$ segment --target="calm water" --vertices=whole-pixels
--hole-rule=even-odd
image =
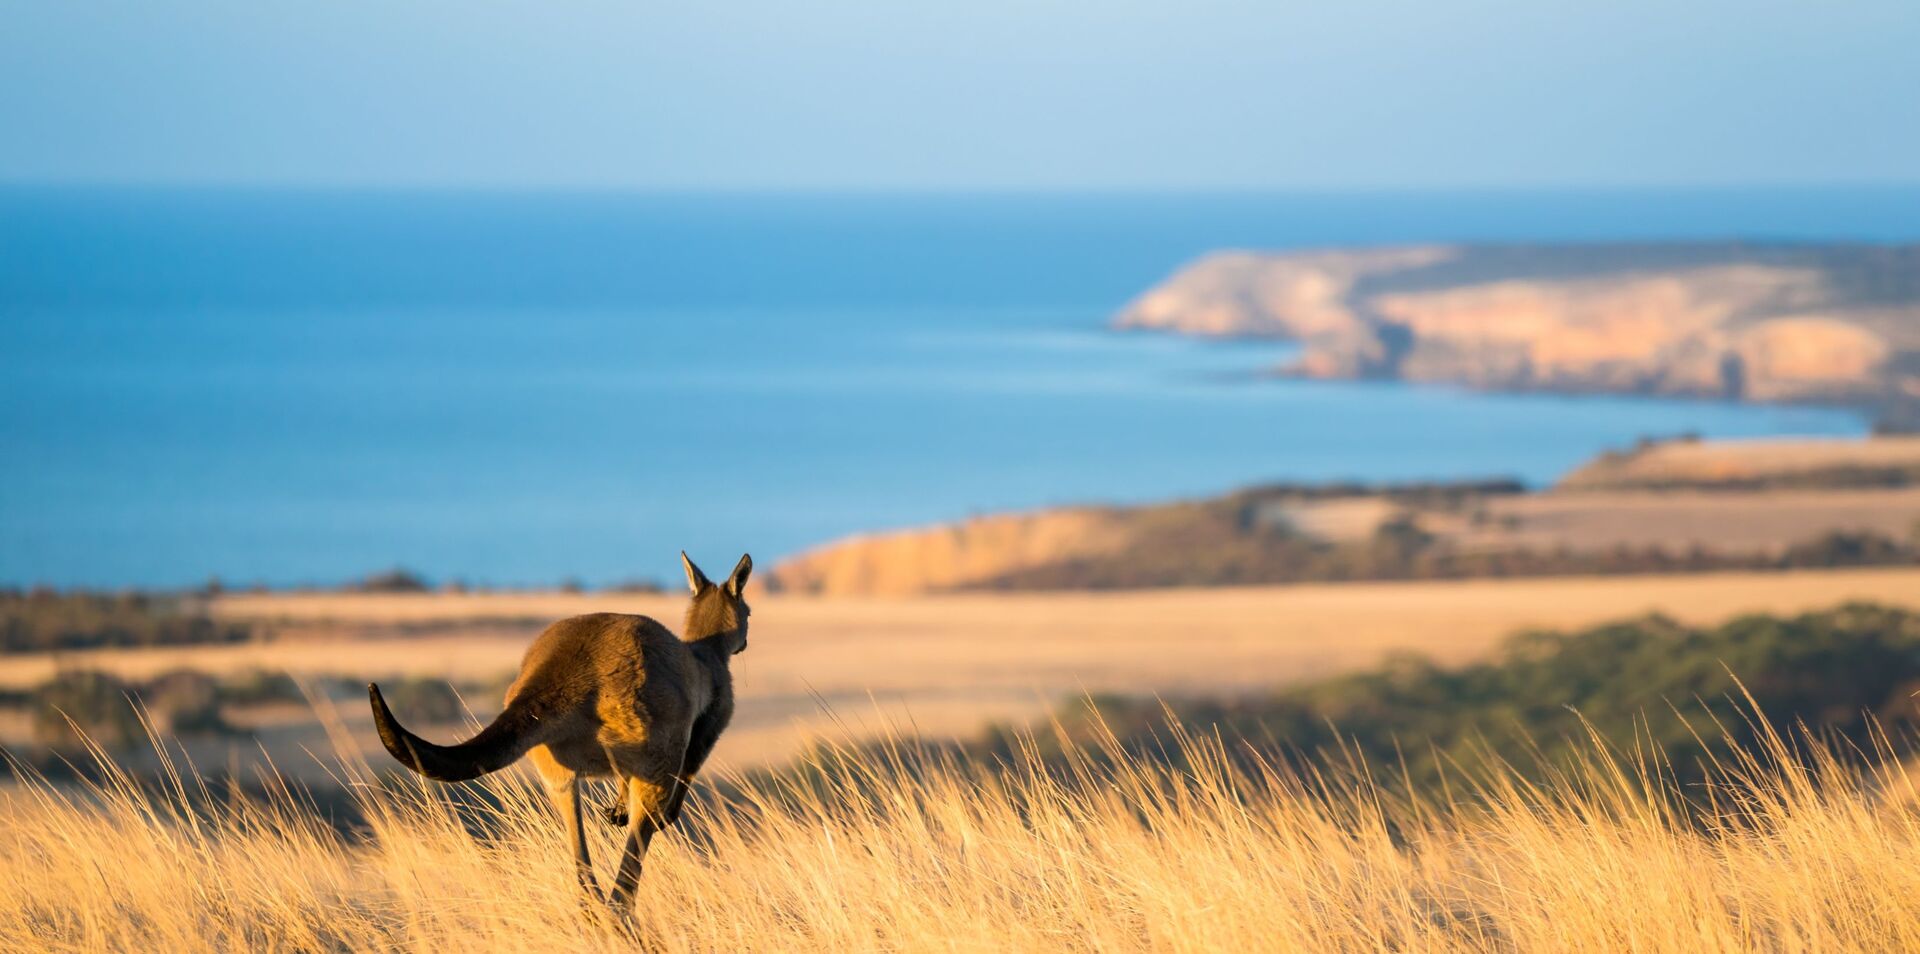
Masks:
[[[1860,421],[1836,412],[1638,400],[1490,396],[1392,386],[1254,381],[1278,349],[1103,333],[1102,323],[1132,295],[1208,248],[1423,241],[1714,237],[1912,239],[1920,232],[1920,190],[1323,197],[632,197],[553,195],[14,191],[0,203],[0,581],[107,584],[334,581],[400,562],[430,574],[504,584],[672,575],[679,547],[722,567],[743,549],[767,559],[847,532],[1061,502],[1143,500],[1284,478],[1403,478],[1509,474],[1544,482],[1602,447],[1685,428],[1716,435],[1859,432]]]

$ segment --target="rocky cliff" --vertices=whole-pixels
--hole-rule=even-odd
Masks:
[[[1888,409],[1920,396],[1920,246],[1703,244],[1460,246],[1282,253],[1224,252],[1203,258],[1142,295],[1115,318],[1116,327],[1215,336],[1259,336],[1296,340],[1304,347],[1286,373],[1322,378],[1384,378],[1498,389],[1630,393],[1774,401],[1835,401]]]
[[[767,576],[777,589],[834,596],[888,596],[962,590],[1091,590],[1418,578],[1445,578],[1912,564],[1920,559],[1920,437],[1880,437],[1868,440],[1775,439],[1719,442],[1675,439],[1602,454],[1546,491],[1530,492],[1511,481],[1370,487],[1279,485],[1250,488],[1217,497],[1124,507],[1083,507],[992,515],[959,523],[848,538],[780,563]]]
[[[1106,508],[1063,508],[1054,510],[988,515],[953,524],[862,535],[837,541],[778,563],[767,576],[768,585],[779,591],[847,595],[887,596],[974,588],[1005,575],[1125,550],[1132,536],[1125,511]]]
[[[834,595],[889,596],[942,591],[1032,589],[1098,589],[1270,582],[1329,575],[1338,577],[1378,575],[1379,567],[1364,565],[1424,532],[1395,521],[1410,507],[1457,514],[1475,500],[1516,495],[1522,488],[1512,480],[1389,487],[1273,485],[1210,498],[1126,507],[1073,507],[983,516],[957,523],[850,537],[780,562],[766,576],[776,590]],[[1349,544],[1359,550],[1329,551]]]

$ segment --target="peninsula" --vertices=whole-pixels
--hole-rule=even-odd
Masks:
[[[1456,245],[1279,252],[1224,251],[1203,257],[1142,294],[1114,317],[1114,327],[1218,337],[1262,337],[1297,341],[1302,349],[1281,373],[1309,378],[1382,379],[1453,384],[1482,389],[1662,395],[1772,402],[1837,403],[1866,409],[1884,429],[1907,430],[1920,423],[1920,245],[1727,243]]]

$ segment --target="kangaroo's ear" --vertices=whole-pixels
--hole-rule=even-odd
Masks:
[[[683,550],[681,557],[690,590],[693,594],[697,595],[705,589],[714,586],[711,582],[686,554]]]
[[[736,599],[740,598],[752,569],[752,562],[750,554],[743,554],[730,575],[726,584],[726,591]]]

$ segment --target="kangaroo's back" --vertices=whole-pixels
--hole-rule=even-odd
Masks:
[[[598,613],[568,618],[550,625],[527,650],[520,675],[507,691],[507,706],[527,706],[555,725],[554,737],[591,734],[595,743],[612,738],[643,740],[653,727],[685,725],[710,702],[712,680],[701,668],[686,645],[660,622],[642,615]]]
[[[567,708],[590,704],[597,695],[632,688],[640,679],[640,669],[664,654],[656,647],[645,646],[659,635],[676,642],[660,623],[646,616],[611,613],[596,613],[566,618],[551,624],[532,642],[523,658],[520,674],[508,689],[506,700],[511,705],[517,698],[535,702],[555,716]]]

